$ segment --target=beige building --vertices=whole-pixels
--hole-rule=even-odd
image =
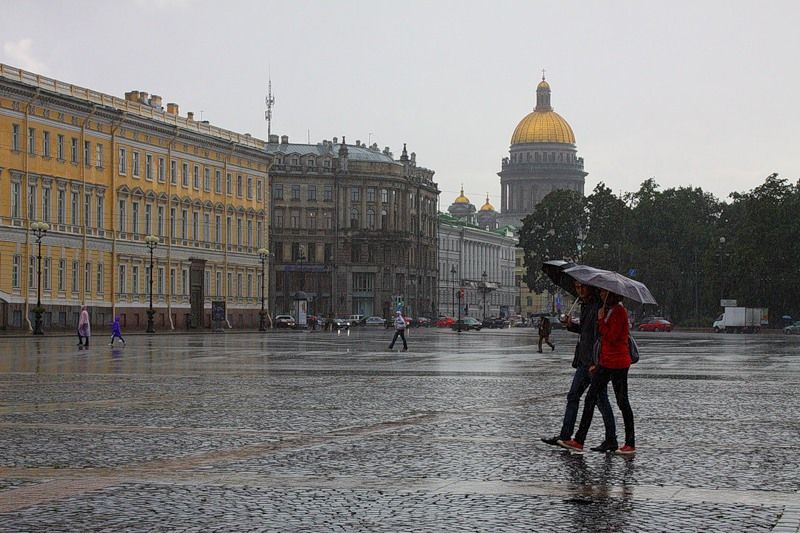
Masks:
[[[274,313],[292,313],[295,299],[301,291],[308,299],[308,313],[322,316],[375,315],[390,317],[401,301],[408,316],[431,316],[436,310],[437,262],[436,218],[439,190],[433,179],[434,171],[417,166],[415,153],[408,154],[405,147],[397,161],[389,150],[363,144],[358,140],[352,145],[336,138],[316,144],[290,143],[288,136],[270,138],[268,153],[274,161],[271,171],[271,233],[273,270],[271,308]]]
[[[81,304],[89,305],[95,326],[105,326],[119,314],[126,329],[144,328],[149,301],[150,255],[144,238],[152,233],[160,240],[153,253],[153,301],[156,329],[209,326],[211,300],[226,301],[228,322],[235,327],[258,324],[261,264],[256,250],[268,245],[267,192],[268,159],[263,141],[195,120],[193,114],[180,115],[177,103],[162,107],[162,97],[134,90],[120,98],[0,64],[0,300],[0,325],[14,329],[30,329],[33,318],[32,309],[41,293],[45,328],[73,328]],[[40,221],[50,225],[41,242],[42,264],[37,263],[38,248],[30,225]],[[42,280],[38,287],[39,266]]]

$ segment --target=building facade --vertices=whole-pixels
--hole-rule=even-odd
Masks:
[[[401,302],[408,316],[427,316],[435,311],[437,276],[436,217],[439,191],[431,170],[417,166],[415,154],[408,155],[405,146],[398,161],[387,148],[381,151],[376,144],[368,146],[358,141],[353,145],[335,138],[316,144],[289,143],[288,136],[271,136],[267,150],[274,163],[270,173],[271,184],[272,300],[270,307],[276,313],[293,313],[295,299],[302,293],[308,300],[309,313],[323,316],[374,315],[389,317]]]
[[[268,245],[267,189],[268,158],[263,141],[194,120],[192,113],[180,117],[178,105],[170,103],[164,110],[161,97],[134,90],[118,98],[0,64],[0,300],[3,327],[28,329],[40,289],[46,327],[74,328],[81,303],[89,306],[94,325],[105,326],[118,314],[125,329],[144,328],[149,301],[150,253],[144,237],[153,234],[160,239],[153,252],[152,293],[156,329],[209,326],[211,300],[225,301],[229,326],[236,327],[258,324],[261,266],[257,250]],[[49,230],[41,242],[41,265],[37,261],[38,247],[29,227],[38,220],[49,224]],[[42,287],[37,287],[39,266],[42,272]]]
[[[482,320],[487,317],[510,316],[516,313],[516,304],[519,293],[515,280],[515,248],[518,242],[511,227],[488,229],[476,224],[478,216],[486,224],[492,224],[495,219],[489,211],[491,207],[488,197],[482,209],[477,211],[464,194],[462,189],[461,193],[449,208],[447,214],[439,213],[439,301],[438,314],[449,316],[468,315]],[[464,290],[463,300],[458,297],[460,288]]]
[[[512,135],[509,156],[502,159],[502,169],[498,174],[501,179],[501,213],[499,219],[499,224],[520,227],[522,219],[533,211],[536,206],[550,191],[568,189],[584,192],[585,175],[583,158],[577,156],[574,132],[567,121],[554,111],[550,103],[551,89],[544,76],[537,87],[535,109],[519,122]]]

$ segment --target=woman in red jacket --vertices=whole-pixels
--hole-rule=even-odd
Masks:
[[[631,359],[628,346],[629,328],[628,314],[622,303],[622,297],[601,288],[600,293],[601,299],[605,304],[598,312],[598,332],[600,336],[600,351],[599,360],[593,371],[592,383],[587,393],[579,428],[574,438],[568,441],[558,442],[567,449],[581,450],[590,426],[599,390],[605,390],[609,381],[611,381],[617,403],[623,418],[625,429],[625,445],[616,452],[625,455],[635,453],[635,437],[633,412],[628,397],[627,375],[631,364]]]

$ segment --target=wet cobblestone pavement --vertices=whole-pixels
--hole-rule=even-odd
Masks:
[[[532,329],[461,333],[437,330],[412,330],[409,353],[386,351],[387,332],[355,329],[351,334],[288,331],[253,334],[130,336],[124,349],[98,345],[79,352],[68,338],[0,339],[0,531],[775,531],[800,532],[800,405],[800,338],[771,335],[638,334],[643,360],[630,371],[630,395],[636,418],[638,455],[628,458],[593,453],[571,454],[538,441],[557,432],[563,412],[575,337],[562,331],[555,332],[556,352],[536,354]],[[590,446],[603,438],[599,417],[586,440]]]

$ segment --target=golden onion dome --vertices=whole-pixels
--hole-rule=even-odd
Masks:
[[[538,90],[543,89],[550,90],[550,86],[549,85],[544,78],[543,78],[541,82],[538,84],[537,89]]]
[[[487,193],[486,201],[484,205],[480,208],[480,211],[495,211],[494,207],[490,204],[488,195]]]
[[[540,143],[550,143],[575,144],[575,137],[572,129],[565,119],[553,111],[533,111],[521,120],[517,126],[512,136],[511,144]]]
[[[470,202],[468,198],[464,195],[463,186],[462,186],[460,195],[455,199],[454,203],[457,204],[470,204]]]

